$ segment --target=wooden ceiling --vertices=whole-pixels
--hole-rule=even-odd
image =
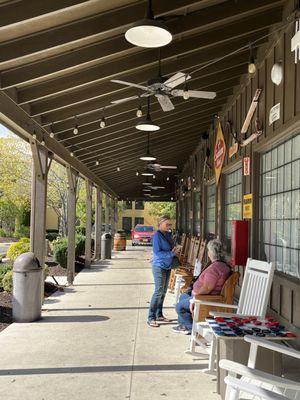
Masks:
[[[138,159],[146,150],[147,135],[136,130],[138,101],[134,100],[104,110],[107,126],[102,130],[99,126],[103,107],[107,107],[111,101],[142,93],[139,89],[123,87],[109,81],[115,78],[142,84],[158,74],[158,50],[138,48],[127,42],[124,37],[125,30],[134,22],[144,17],[147,2],[126,0],[19,0],[10,1],[0,0],[0,58],[1,90],[24,112],[49,134],[54,131],[56,140],[70,152],[94,174],[100,178],[122,199],[142,198],[142,177],[135,174],[137,170],[142,170],[146,164]],[[163,17],[173,36],[173,43],[161,49],[163,75],[170,76],[178,71],[189,72],[266,34],[272,26],[280,22],[282,17],[283,0],[171,0],[153,0],[154,16]],[[151,97],[151,116],[161,127],[160,131],[151,134],[151,150],[157,157],[159,162],[166,165],[178,165],[179,171],[199,142],[201,133],[208,128],[213,118],[232,93],[242,74],[247,72],[249,50],[244,50],[222,61],[211,65],[192,75],[188,88],[217,91],[217,97],[213,100],[192,99],[186,100],[180,98],[174,99],[175,111],[163,112],[154,97]],[[167,189],[161,192],[161,198],[172,193],[174,181],[166,182],[166,173],[157,173],[155,184],[168,184]],[[79,133],[74,136],[75,115],[79,126]]]

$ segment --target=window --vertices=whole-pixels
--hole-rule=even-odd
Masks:
[[[259,244],[261,258],[275,262],[277,270],[289,275],[300,278],[300,133],[298,135],[264,154],[261,157],[260,180],[260,227]]]
[[[206,203],[206,233],[208,237],[214,237],[215,233],[216,211],[216,188],[215,184],[210,184],[212,185],[207,186]]]
[[[125,201],[125,209],[132,209],[132,201]]]
[[[144,210],[144,202],[142,201],[136,201],[135,204],[135,209],[138,210]]]
[[[122,220],[122,228],[127,234],[131,232],[132,228],[132,218],[130,217],[123,217]]]
[[[231,223],[232,220],[242,220],[242,167],[233,172],[225,175],[225,243],[227,251],[230,251]]]
[[[200,220],[200,193],[198,192],[194,192],[193,198],[194,202],[194,209],[193,207],[194,213],[194,234],[196,235],[200,235],[201,231]]]
[[[135,217],[135,226],[139,224],[142,224],[143,226],[144,222],[144,218],[142,217]]]

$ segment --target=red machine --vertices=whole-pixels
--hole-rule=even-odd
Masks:
[[[232,220],[231,223],[231,264],[234,266],[238,265],[245,266],[247,261],[248,255],[248,229],[249,231],[248,221],[238,220]]]

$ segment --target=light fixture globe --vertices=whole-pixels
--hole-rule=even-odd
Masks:
[[[160,127],[152,121],[150,115],[147,115],[146,119],[145,119],[141,121],[136,125],[136,129],[140,130],[141,131],[149,131],[147,132],[157,131],[161,128]]]
[[[140,157],[139,159],[143,161],[155,161],[156,159],[157,158],[149,153],[148,153],[145,155]]]
[[[168,44],[172,41],[172,35],[166,26],[159,21],[151,18],[147,18],[133,24],[133,26],[128,29],[125,34],[125,37],[127,41],[136,46],[147,48],[156,48],[164,46]]]

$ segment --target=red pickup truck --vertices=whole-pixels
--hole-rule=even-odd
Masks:
[[[155,232],[155,230],[153,226],[145,225],[138,224],[131,232],[132,246],[139,245],[152,245],[152,238]]]

